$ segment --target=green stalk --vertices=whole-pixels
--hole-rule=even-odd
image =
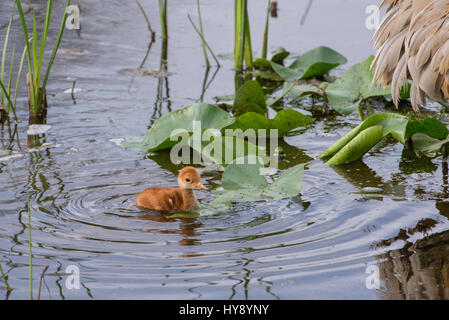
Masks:
[[[234,53],[235,59],[235,67],[236,71],[242,71],[243,69],[244,56],[245,36],[245,12],[244,7],[245,9],[246,0],[235,0],[235,49]]]
[[[161,25],[161,34],[163,39],[167,38],[167,23],[166,19],[167,7],[167,0],[159,0],[159,9]]]
[[[53,0],[48,0],[47,5],[46,15],[43,29],[42,34],[40,49],[38,66],[37,71],[37,79],[36,83],[38,88],[39,88],[41,74],[42,64],[44,53],[45,47],[47,40],[48,31],[51,18],[52,4]],[[64,20],[64,24],[65,26],[65,22]],[[36,37],[36,41],[37,43],[37,39]],[[45,88],[45,86],[42,87]]]
[[[8,94],[11,95],[12,74],[13,70],[14,61],[15,53],[16,43],[14,42],[12,53],[12,57],[11,58],[9,75],[8,80]],[[8,102],[5,109],[6,113],[9,114],[10,103]],[[10,106],[13,108],[14,108],[14,106]]]
[[[8,102],[9,103],[12,105],[12,102],[6,88],[5,87],[2,81],[0,81],[0,87],[3,91]]]
[[[244,21],[245,42],[244,46],[245,56],[245,62],[247,67],[252,69],[253,65],[252,51],[251,40],[250,30],[248,13],[247,6],[247,0],[245,0],[244,12],[245,16]]]
[[[23,67],[23,63],[25,58],[26,51],[26,47],[24,47],[21,58],[18,72],[17,76],[15,89],[14,94],[14,105],[13,103],[14,108],[12,109],[14,114],[15,120],[17,120],[16,107],[16,103],[19,86],[21,75]]]
[[[199,24],[200,33],[202,41],[202,47],[203,53],[205,60],[206,65],[209,69],[210,66],[210,63],[208,57],[204,39],[204,34],[202,22],[200,6],[200,2],[201,1],[197,0],[197,8]]]
[[[70,5],[71,0],[67,0],[66,6],[60,27],[56,42],[54,46],[53,50],[46,72],[42,86],[45,89],[52,66],[58,50],[62,36],[63,36],[65,25],[67,17],[67,9]]]
[[[213,58],[217,64],[218,68],[219,67],[221,66],[219,62],[219,61],[214,53],[203,36],[195,25],[189,14],[188,13],[188,18],[192,25],[194,29],[200,37],[202,41],[211,54]]]
[[[31,56],[31,52],[29,40],[29,37],[26,24],[25,17],[20,0],[16,0],[16,3],[18,10],[22,26],[22,31],[24,35],[24,37],[26,48],[28,59],[28,69],[30,74],[30,78],[33,79],[34,78],[33,74],[33,70],[31,65],[32,61]],[[30,94],[30,102],[34,107],[35,103],[34,94]],[[31,80],[30,85],[30,92],[34,93],[34,90],[33,83]]]
[[[263,59],[267,59],[267,53],[268,39],[269,25],[269,21],[271,4],[271,0],[268,0],[267,11],[265,26],[264,33],[262,48],[262,57]]]
[[[13,16],[12,13],[8,24],[6,36],[4,42],[3,50],[2,55],[0,71],[0,79],[3,83],[4,79],[4,72],[6,55],[7,47],[9,36],[11,25],[13,20]],[[0,104],[4,105],[4,96],[3,92],[1,93]]]

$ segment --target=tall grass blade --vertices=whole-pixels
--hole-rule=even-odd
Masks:
[[[203,53],[205,60],[206,65],[209,69],[210,65],[210,64],[207,53],[204,38],[204,34],[202,22],[200,6],[200,2],[201,1],[197,0],[197,10],[198,14],[199,28],[202,41],[202,47]]]
[[[167,0],[159,0],[158,5],[159,3],[159,9],[161,25],[161,34],[163,39],[167,38]]]
[[[44,23],[44,27],[42,33],[41,43],[40,48],[39,59],[37,73],[37,78],[36,82],[38,88],[39,87],[41,74],[42,67],[42,63],[45,49],[50,22],[51,18],[52,6],[53,1],[52,0],[48,0],[47,4],[45,21]],[[65,22],[64,20],[64,24],[65,26]],[[45,88],[45,86],[42,87]],[[37,43],[37,38],[36,41]]]
[[[246,65],[248,68],[252,68],[253,66],[252,50],[251,39],[249,21],[247,6],[247,0],[245,0],[244,13],[245,14],[244,21],[245,42],[244,44],[245,60]]]
[[[4,85],[2,81],[0,79],[0,87],[5,95],[6,99],[7,99],[8,103],[12,105],[12,102],[9,95],[7,90]]]
[[[218,59],[209,45],[194,23],[189,14],[188,13],[188,18],[192,25],[195,30],[200,37],[202,41],[211,54],[217,65],[219,67],[221,66]]]
[[[23,63],[25,58],[26,51],[26,47],[24,47],[21,58],[17,75],[16,84],[14,94],[14,99],[13,104],[14,108],[12,109],[13,111],[15,120],[17,120],[16,107],[17,95],[18,93],[20,80],[23,67]]]
[[[1,60],[0,75],[0,79],[3,83],[4,79],[4,72],[6,56],[7,47],[9,38],[10,30],[13,19],[13,13],[12,13],[9,21],[5,38],[3,48],[2,56]],[[3,92],[1,93],[0,104],[4,105],[4,96]]]
[[[66,8],[64,12],[58,35],[53,50],[51,57],[49,61],[42,86],[45,89],[53,63],[57,53],[60,43],[61,39],[63,35],[68,12],[67,8],[70,6],[70,0],[67,0],[66,4]]]
[[[269,25],[269,21],[271,5],[271,0],[268,0],[267,11],[265,26],[264,33],[262,48],[262,56],[261,56],[263,59],[267,59],[267,55],[268,39]]]
[[[236,71],[243,71],[244,56],[245,34],[245,12],[244,8],[247,0],[235,0],[235,49],[234,53],[235,59],[235,67]]]
[[[13,69],[15,53],[16,43],[14,42],[11,59],[10,66],[9,74],[8,79],[8,95],[11,96],[11,92],[12,78]],[[8,102],[5,109],[6,113],[9,114],[10,105],[13,109],[15,107],[13,106]]]
[[[25,15],[22,8],[21,1],[19,0],[15,0],[19,14],[21,23],[22,25],[22,31],[24,35],[24,37],[26,48],[28,60],[28,69],[30,74],[30,78],[32,79],[34,78],[33,73],[32,75],[33,71],[31,64],[32,62],[30,45],[29,40],[29,36],[27,27],[25,19]],[[32,93],[30,96],[30,102],[34,107],[35,103],[34,96]],[[31,80],[30,85],[30,92],[34,92],[33,84]]]

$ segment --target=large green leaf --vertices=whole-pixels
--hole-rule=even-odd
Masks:
[[[273,98],[267,99],[267,105],[271,106],[279,101],[285,97],[288,102],[293,103],[297,102],[301,98],[307,95],[311,94],[320,95],[321,93],[320,89],[316,86],[308,84],[303,84],[299,85],[292,82],[285,81],[280,96]]]
[[[402,143],[406,142],[405,141],[405,137],[408,121],[407,117],[392,113],[383,113],[379,114],[374,114],[369,117],[358,126],[353,129],[330,147],[320,155],[320,158],[326,158],[334,155],[339,151],[359,134],[363,131],[373,126],[381,126],[382,130],[382,136],[385,136],[391,133],[393,137],[394,137]]]
[[[266,150],[260,148],[254,143],[243,139],[243,137],[227,136],[215,135],[214,133],[208,134],[209,131],[206,130],[203,136],[207,141],[198,141],[194,142],[194,136],[191,137],[188,142],[190,147],[215,163],[225,167],[231,163],[236,161],[236,159],[244,159],[244,157],[252,157],[259,156],[262,161],[266,159]]]
[[[163,116],[154,123],[144,136],[140,137],[134,137],[125,139],[122,143],[124,147],[144,152],[166,149],[170,148],[178,143],[179,139],[174,139],[182,130],[189,134],[193,132],[194,121],[200,121],[202,129],[220,129],[233,123],[235,119],[225,111],[216,106],[204,103],[195,103],[183,109],[173,111]],[[171,141],[171,138],[176,141]]]
[[[230,204],[233,202],[244,202],[264,200],[269,199],[276,200],[296,196],[300,193],[301,189],[304,168],[304,164],[297,165],[283,172],[272,184],[268,184],[265,178],[261,173],[263,166],[262,162],[260,161],[254,164],[230,164],[223,173],[221,189],[212,192],[219,196],[211,202],[212,205],[221,204]]]
[[[251,80],[244,83],[238,90],[235,97],[234,103],[233,110],[237,110],[249,104],[255,104],[261,107],[266,107],[265,97],[262,88],[259,83],[255,80]]]
[[[318,47],[298,57],[289,67],[285,67],[273,61],[271,63],[273,70],[278,73],[281,77],[287,81],[291,81],[310,78],[315,76],[319,76],[325,74],[336,67],[347,62],[346,58],[341,55],[337,52],[327,47]]]
[[[414,120],[408,122],[406,134],[407,138],[412,136],[416,133],[421,133],[425,134],[430,137],[439,140],[443,140],[448,136],[449,132],[446,126],[440,121],[436,119],[432,118],[426,118],[428,119]]]
[[[329,160],[326,163],[329,165],[339,165],[355,161],[359,159],[374,146],[383,138],[383,133],[382,126],[378,125],[367,128],[360,132],[355,138],[350,141]]]
[[[313,122],[312,118],[295,110],[289,109],[279,111],[273,119],[269,119],[263,115],[253,112],[248,112],[236,118],[236,121],[224,129],[241,129],[244,131],[252,128],[257,133],[258,128],[267,130],[274,129],[278,129],[277,133],[280,138],[293,129],[306,126]]]
[[[390,87],[382,88],[379,86],[372,86],[373,76],[370,66],[375,56],[370,56],[369,58],[353,66],[333,83],[329,84],[325,91],[330,105],[339,113],[345,115],[349,114],[356,110],[362,100],[370,97],[387,95],[391,93]]]

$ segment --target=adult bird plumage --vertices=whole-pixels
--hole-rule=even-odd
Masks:
[[[386,13],[378,30],[375,35],[374,46],[379,47],[371,67],[375,73],[373,82],[384,86],[391,85],[393,103],[398,104],[401,89],[408,86],[408,80],[412,80],[410,92],[410,97],[413,110],[418,111],[419,105],[426,105],[426,98],[441,102],[449,102],[449,0],[384,0],[380,8],[386,8]]]

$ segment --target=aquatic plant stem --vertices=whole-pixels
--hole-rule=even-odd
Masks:
[[[269,25],[269,21],[271,5],[271,0],[268,0],[267,11],[265,26],[264,33],[262,48],[262,57],[263,59],[267,59],[267,53],[268,39]]]
[[[29,254],[29,299],[33,301],[33,288],[32,263],[32,242],[31,221],[30,199],[29,187],[28,185],[27,188],[27,202],[28,222],[28,238]]]
[[[159,3],[159,9],[161,25],[161,35],[163,39],[167,38],[168,35],[167,30],[167,0],[159,0],[158,5]]]
[[[0,266],[0,272],[3,279],[5,283],[6,287],[8,291],[11,291],[12,289],[9,284],[8,279],[8,278],[4,272],[1,263]]]
[[[202,41],[211,54],[217,65],[219,67],[221,66],[219,62],[219,61],[214,53],[207,42],[204,38],[203,36],[195,25],[192,19],[188,13],[188,18],[192,25],[195,30],[200,37]]]
[[[155,33],[152,28],[148,17],[144,9],[139,0],[136,0],[136,4],[137,4],[145,19],[149,30],[152,38],[152,42],[156,41],[155,40]]]
[[[210,64],[207,53],[204,38],[204,33],[203,28],[201,15],[200,4],[199,0],[197,0],[197,9],[198,15],[199,27],[202,43],[202,47],[203,53],[205,60],[206,65],[209,69],[210,65]]]

